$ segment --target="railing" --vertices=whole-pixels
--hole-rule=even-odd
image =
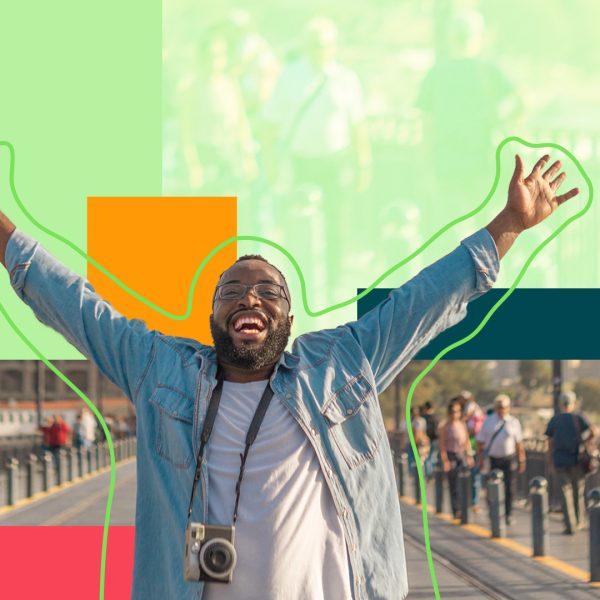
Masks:
[[[95,473],[110,465],[110,457],[108,443],[103,441],[86,448],[70,447],[51,452],[39,448],[24,455],[22,449],[13,448],[12,453],[4,456],[0,473],[0,506],[12,506],[25,499],[78,480]],[[134,436],[114,441],[115,461],[119,462],[135,456],[137,440]]]

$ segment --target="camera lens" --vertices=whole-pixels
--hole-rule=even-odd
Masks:
[[[228,540],[221,538],[214,538],[203,545],[199,558],[201,567],[206,574],[214,578],[221,579],[228,577],[235,566],[237,559],[235,550],[233,546]]]

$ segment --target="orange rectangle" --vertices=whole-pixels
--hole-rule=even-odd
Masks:
[[[88,254],[107,270],[139,294],[170,313],[184,315],[187,309],[189,289],[196,270],[208,253],[221,242],[237,234],[236,197],[89,197],[87,206]],[[203,270],[196,284],[191,316],[183,321],[173,320],[158,313],[124,290],[100,271],[88,263],[88,278],[99,294],[105,298],[120,312],[128,317],[145,320],[149,328],[158,330],[166,334],[193,338],[203,343],[212,344],[208,319],[212,311],[212,297],[219,275],[236,260],[238,244],[232,243],[218,252]]]

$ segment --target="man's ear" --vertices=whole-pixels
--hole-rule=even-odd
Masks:
[[[293,325],[294,317],[294,315],[289,314],[288,317],[288,319],[290,327]]]

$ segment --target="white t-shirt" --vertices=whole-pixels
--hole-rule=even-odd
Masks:
[[[317,458],[309,441],[289,412],[275,396],[271,401],[255,442],[250,449],[242,482],[238,517],[235,534],[235,546],[238,559],[231,584],[208,583],[203,600],[348,600],[352,598],[348,557],[343,529]],[[236,484],[247,432],[267,382],[261,381],[244,384],[225,382],[217,416],[206,454],[209,474],[208,523],[227,525],[232,523]]]
[[[521,426],[517,418],[509,414],[506,418],[506,423],[503,429],[497,434],[488,450],[489,457],[500,458],[510,456],[516,453],[516,444],[521,442],[523,438]],[[486,418],[479,432],[476,437],[476,440],[484,444],[484,449],[487,448],[496,431],[500,429],[503,420],[494,412]]]

